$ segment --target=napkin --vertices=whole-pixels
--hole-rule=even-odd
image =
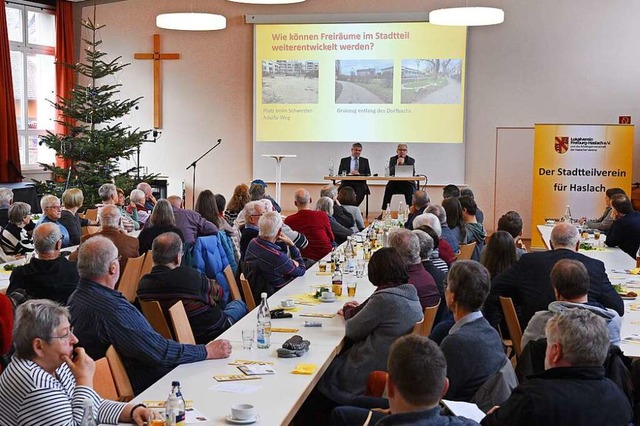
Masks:
[[[291,373],[294,374],[299,374],[310,375],[314,373],[318,367],[314,364],[298,364],[295,368]]]

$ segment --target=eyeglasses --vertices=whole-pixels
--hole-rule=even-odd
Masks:
[[[116,258],[111,261],[112,262],[118,261],[119,262],[121,261],[122,257],[121,255],[118,255]]]
[[[397,151],[406,151],[409,149],[403,148],[405,149],[399,148],[398,147]]]
[[[260,217],[263,215],[261,214],[254,214],[249,216],[253,217]]]
[[[44,208],[46,209],[50,209],[61,210],[61,206],[57,205],[59,206],[48,206]]]
[[[64,335],[60,336],[49,336],[49,339],[60,339],[67,340],[72,336],[70,335],[74,335],[74,327],[70,327],[68,331]]]

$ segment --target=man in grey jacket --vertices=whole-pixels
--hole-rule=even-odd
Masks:
[[[548,310],[536,312],[525,329],[521,342],[523,349],[530,341],[545,338],[545,327],[547,322],[556,313],[572,309],[586,309],[603,318],[606,322],[610,338],[610,342],[616,344],[620,342],[621,317],[612,309],[606,308],[598,302],[588,302],[589,277],[586,267],[579,261],[568,259],[562,259],[557,262],[551,271],[550,280],[557,300],[549,304]]]

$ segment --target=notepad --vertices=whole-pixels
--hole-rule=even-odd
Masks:
[[[249,365],[245,365],[237,366],[238,369],[248,376],[263,375],[268,375],[276,373],[275,369],[270,365],[256,364],[251,364]]]

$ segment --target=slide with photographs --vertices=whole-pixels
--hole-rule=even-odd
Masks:
[[[319,24],[255,25],[255,134],[257,142],[340,142],[354,140],[365,142],[443,143],[463,143],[466,28],[434,26],[427,23],[359,23],[355,24]]]

